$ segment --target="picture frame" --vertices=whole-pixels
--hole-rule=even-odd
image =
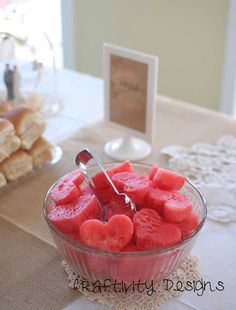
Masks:
[[[106,124],[122,131],[126,134],[146,140],[152,145],[154,137],[156,118],[155,120],[156,112],[157,81],[158,63],[158,57],[107,43],[104,43],[103,48],[104,89],[105,111],[105,120]]]

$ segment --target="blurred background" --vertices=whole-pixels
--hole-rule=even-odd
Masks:
[[[63,67],[102,78],[102,43],[107,42],[140,51],[159,56],[159,70],[158,93],[201,106],[231,114],[236,116],[236,0],[106,0],[95,1],[91,0],[37,0],[15,1],[0,0],[0,32],[13,34],[20,38],[29,37],[27,44],[45,66]],[[0,59],[8,58],[11,53],[11,47],[2,38],[0,49]],[[26,48],[21,54],[22,59],[27,53]]]

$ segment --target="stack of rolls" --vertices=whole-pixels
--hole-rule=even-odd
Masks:
[[[4,114],[12,109],[11,105],[6,101],[1,101],[0,104],[0,116],[1,118]]]
[[[52,147],[42,135],[46,128],[46,124],[41,115],[30,108],[23,106],[19,106],[4,114],[4,118],[0,118],[0,187],[4,186],[7,182],[14,180],[30,171],[34,168],[37,168],[47,161],[51,159],[52,153]]]

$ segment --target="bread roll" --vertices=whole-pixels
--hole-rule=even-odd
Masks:
[[[8,119],[14,126],[17,136],[19,136],[21,140],[21,148],[27,150],[29,150],[42,134],[44,131],[46,127],[46,125],[41,115],[30,108],[24,106],[20,106],[4,114],[4,118]]]
[[[33,167],[32,162],[32,158],[25,151],[21,150],[19,150],[3,161],[0,165],[0,172],[2,172],[5,176],[8,181],[10,181],[14,180],[32,170]]]
[[[0,188],[4,186],[7,182],[6,181],[4,174],[0,172]]]
[[[0,103],[0,116],[3,116],[4,114],[12,109],[11,105],[7,102],[5,101],[4,101]]]
[[[1,118],[0,119],[0,162],[1,162],[6,158],[8,157],[13,153],[18,150],[21,144],[21,142],[19,138],[15,135],[15,130],[12,124],[12,123],[5,119]]]
[[[42,165],[45,162],[51,159],[52,157],[52,147],[48,141],[45,138],[41,137],[36,141],[32,147],[28,152],[28,153],[32,158],[34,167],[38,167]]]

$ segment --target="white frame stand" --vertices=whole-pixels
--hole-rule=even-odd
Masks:
[[[128,160],[140,160],[150,155],[151,151],[151,145],[153,144],[155,129],[156,102],[157,84],[158,57],[151,55],[135,51],[105,43],[103,47],[103,59],[104,79],[105,109],[105,118],[106,124],[123,132],[124,132],[125,136],[111,141],[105,144],[105,153],[113,159],[121,161]],[[141,132],[115,122],[111,121],[111,55],[115,55],[121,57],[146,64],[148,65],[147,88],[146,112],[145,121],[145,131]]]
[[[113,159],[122,161],[129,160],[134,161],[143,159],[150,155],[151,151],[151,145],[147,142],[141,139],[132,136],[126,135],[126,136],[119,138],[113,140],[106,143],[104,148],[107,155]]]

